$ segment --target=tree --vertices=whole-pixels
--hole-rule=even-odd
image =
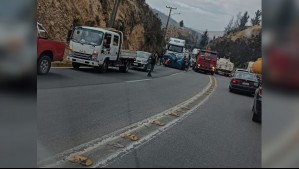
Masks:
[[[202,35],[201,38],[200,44],[200,48],[206,48],[209,42],[208,31],[207,29]]]
[[[236,17],[236,21],[235,19],[231,32],[231,33],[235,33],[235,32],[239,31],[240,25],[242,23],[240,23],[242,16],[241,12],[239,12]]]
[[[181,26],[179,27],[184,27],[184,22],[182,21],[184,20],[180,21],[179,25]]]
[[[257,10],[255,13],[255,17],[251,19],[251,22],[252,26],[259,25],[260,25],[261,21],[261,18],[262,14],[261,10]]]
[[[228,35],[232,32],[233,28],[234,20],[234,16],[233,16],[226,27],[225,28],[224,34],[227,35]]]
[[[242,31],[242,30],[246,29],[246,25],[248,22],[248,20],[250,17],[248,14],[247,10],[242,17],[241,16],[240,23],[238,31]]]

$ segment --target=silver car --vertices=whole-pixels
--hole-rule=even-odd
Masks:
[[[149,63],[151,53],[143,51],[137,51],[137,55],[136,59],[132,65],[132,68],[136,68],[141,69],[145,71],[146,71],[150,68]]]

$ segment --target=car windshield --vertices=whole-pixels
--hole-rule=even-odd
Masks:
[[[243,72],[237,72],[235,76],[236,78],[240,79],[244,79],[254,81],[258,81],[257,76],[255,74]]]
[[[169,51],[180,53],[184,53],[183,52],[184,47],[180,46],[173,45],[169,45],[168,48]]]
[[[104,33],[100,31],[94,30],[83,28],[79,27],[81,28],[76,28],[74,32],[73,33],[72,38],[71,40],[76,42],[84,44],[97,45],[101,45],[103,39]]]
[[[141,58],[148,59],[150,55],[150,53],[144,52],[137,52],[137,57]]]

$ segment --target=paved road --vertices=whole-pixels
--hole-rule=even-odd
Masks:
[[[157,167],[168,167],[172,168],[177,167],[261,167],[261,125],[252,122],[251,119],[252,116],[251,111],[253,98],[249,96],[234,94],[228,92],[228,87],[229,79],[221,76],[216,76],[218,87],[213,95],[197,112],[190,116],[181,123],[162,134],[158,137],[110,164],[108,167],[131,167],[129,168],[142,167],[148,168]]]
[[[127,74],[120,73],[116,71],[112,71],[106,74],[102,74],[93,69],[84,69],[80,71],[76,71],[72,69],[52,69],[50,75],[38,77],[38,89],[37,93],[38,99],[38,141],[37,145],[38,157],[38,161],[42,160],[74,147],[110,133],[168,109],[190,98],[202,90],[209,83],[209,76],[192,72],[184,72],[173,69],[161,67],[157,67],[152,79],[148,80],[145,72],[133,71]]]

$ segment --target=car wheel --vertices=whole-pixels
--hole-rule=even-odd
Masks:
[[[40,59],[39,59],[37,68],[38,74],[43,75],[45,75],[49,73],[51,66],[51,58],[49,56],[45,55],[43,55],[43,57],[42,55]]]
[[[145,65],[143,70],[146,72],[148,69],[148,65]]]
[[[76,63],[73,62],[72,65],[75,70],[79,70],[80,66],[80,64]]]

